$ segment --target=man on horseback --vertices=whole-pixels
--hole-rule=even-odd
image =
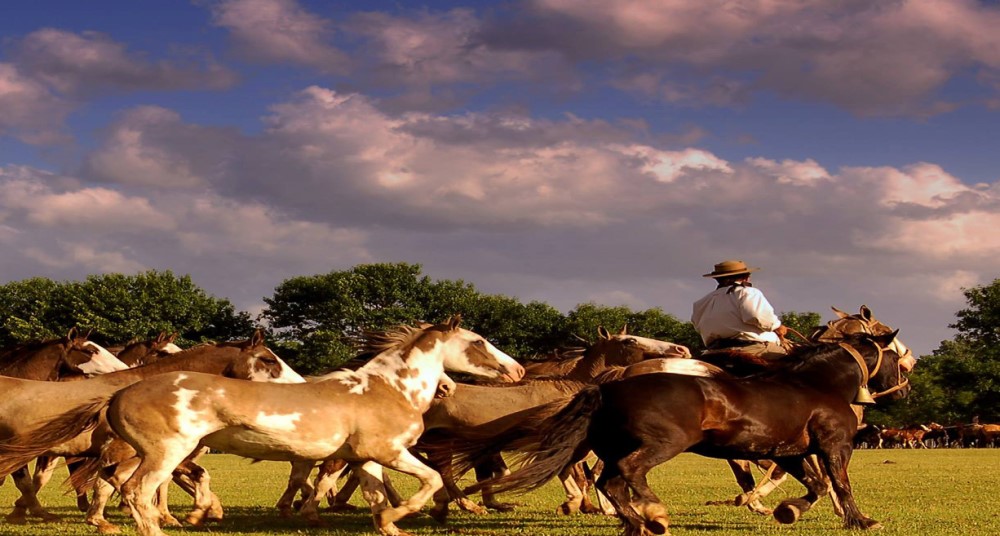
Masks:
[[[742,260],[727,260],[715,265],[712,273],[702,275],[717,280],[717,288],[693,304],[692,322],[709,351],[716,350],[733,350],[767,359],[787,355],[787,345],[785,341],[786,327],[782,325],[773,308],[760,290],[753,288],[750,282],[750,274],[760,268],[749,268]]]

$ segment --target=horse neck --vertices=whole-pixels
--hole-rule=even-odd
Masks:
[[[164,373],[180,371],[199,372],[213,374],[223,374],[233,363],[236,355],[241,353],[239,347],[210,345],[196,347],[176,354],[169,358],[157,360],[145,365],[125,370],[102,375],[111,383],[132,383],[148,377]]]
[[[356,371],[359,375],[382,378],[390,387],[399,391],[416,410],[423,412],[429,408],[435,393],[438,381],[444,373],[444,357],[438,345],[426,352],[411,346],[404,349],[391,349],[381,353]]]
[[[599,374],[608,368],[607,357],[603,351],[590,347],[584,355],[575,362],[570,370],[565,376],[566,379],[582,381],[588,381],[593,379]]]
[[[59,352],[53,345],[46,345],[19,356],[14,353],[9,354],[7,362],[0,366],[0,375],[24,379],[48,381],[57,380],[61,377],[60,371],[65,357],[65,350]]]
[[[848,402],[853,401],[856,393],[863,380],[863,373],[858,364],[845,348],[838,347],[834,348],[827,348],[822,351],[822,356],[815,355],[806,358],[804,362],[795,366],[789,371],[775,371],[777,375],[787,374],[795,378],[798,382],[812,386],[826,393],[842,393]],[[833,355],[826,354],[833,349]]]

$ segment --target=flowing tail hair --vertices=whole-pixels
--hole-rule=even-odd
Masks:
[[[519,469],[505,476],[483,481],[466,488],[465,493],[474,493],[488,486],[496,493],[507,492],[526,493],[542,486],[589,451],[587,444],[588,429],[593,415],[602,405],[602,396],[599,386],[589,385],[576,394],[562,409],[535,424],[531,435],[526,437],[524,428],[509,431],[497,439],[504,450],[517,450],[514,458],[520,465]],[[476,456],[496,451],[496,442],[491,447],[484,445],[466,452],[463,446],[459,448],[459,458],[465,460],[478,460]]]
[[[53,448],[72,439],[81,434],[95,428],[102,419],[103,410],[109,405],[112,394],[95,399],[55,418],[29,432],[16,435],[0,441],[0,475],[5,476],[26,465],[34,459],[44,454]]]

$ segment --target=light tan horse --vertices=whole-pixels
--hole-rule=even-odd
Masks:
[[[370,502],[377,531],[383,534],[402,534],[393,522],[419,510],[442,484],[440,476],[407,451],[423,431],[422,414],[428,409],[445,369],[495,378],[508,376],[516,380],[523,376],[522,366],[477,334],[460,327],[457,316],[444,323],[420,328],[404,327],[369,341],[381,353],[356,371],[336,371],[322,381],[290,385],[244,382],[196,373],[174,373],[157,376],[120,391],[107,406],[107,420],[113,430],[136,450],[141,462],[121,488],[142,536],[163,536],[153,500],[158,488],[170,478],[171,471],[191,453],[203,446],[259,460],[296,461],[342,458],[360,466],[366,498]],[[422,488],[413,496],[394,509],[385,503],[381,479],[382,465],[419,478]],[[102,406],[89,409],[102,412]]]

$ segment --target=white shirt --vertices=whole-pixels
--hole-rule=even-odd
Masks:
[[[744,340],[779,343],[779,338],[774,330],[782,324],[762,292],[752,287],[737,286],[730,292],[730,287],[719,288],[694,303],[692,322],[707,346],[717,339],[733,338]]]

